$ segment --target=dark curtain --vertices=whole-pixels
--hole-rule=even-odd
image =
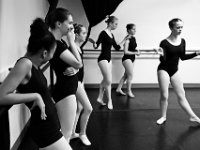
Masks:
[[[101,22],[106,16],[112,14],[115,10],[117,7],[123,0],[81,0],[86,14],[87,18],[89,22],[90,26],[94,26]]]
[[[107,15],[111,15],[115,10],[117,7],[123,0],[81,0],[86,14],[87,18],[89,22],[88,33],[87,38],[88,40],[88,38],[90,35],[91,28],[99,23],[103,20],[104,20]],[[86,41],[84,44],[83,42],[82,48],[85,45],[87,41],[86,39]]]

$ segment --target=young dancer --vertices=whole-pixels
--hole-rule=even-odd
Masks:
[[[76,73],[76,72],[73,74],[69,76],[65,74],[66,69],[70,67],[72,67],[76,69],[76,70],[82,67],[82,61],[76,45],[75,42],[75,36],[73,26],[73,18],[71,13],[67,10],[63,8],[57,8],[56,10],[49,14],[48,18],[47,16],[49,26],[51,31],[56,39],[57,45],[57,47],[54,56],[50,62],[51,65],[55,72],[56,76],[56,81],[55,86],[53,90],[52,96],[55,101],[59,119],[61,124],[61,130],[67,141],[69,141],[71,136],[74,123],[76,115],[77,106],[76,97],[75,95],[77,90],[78,84],[78,79]],[[65,35],[67,38],[67,43],[62,39]]]
[[[91,145],[91,144],[86,135],[86,131],[89,118],[91,113],[93,109],[90,103],[89,99],[85,90],[83,81],[84,73],[84,67],[80,68],[77,74],[78,78],[78,88],[76,93],[77,103],[77,112],[73,130],[72,134],[71,139],[76,138],[80,138],[83,144],[87,146]],[[76,36],[75,41],[81,57],[83,62],[83,50],[81,49],[81,45],[85,40],[87,35],[87,31],[85,27],[83,25],[79,24],[75,24],[74,27],[74,31]],[[78,123],[79,117],[80,119],[80,134],[76,133],[77,121]],[[66,73],[69,75],[74,71],[70,68],[69,68]],[[81,117],[80,115],[81,113]]]
[[[54,37],[48,30],[46,25],[42,19],[36,18],[30,27],[31,28],[30,32],[31,32],[28,43],[27,52],[24,57],[21,57],[16,63],[0,87],[0,105],[8,105],[21,103],[25,103],[29,108],[31,112],[31,118],[30,125],[28,129],[29,134],[41,150],[71,150],[71,149],[68,143],[65,139],[60,131],[60,126],[55,106],[51,98],[50,93],[48,90],[47,83],[46,79],[40,69],[40,66],[48,61],[52,58],[55,51],[56,46],[56,42]],[[17,88],[17,92],[13,92],[16,90]]]
[[[136,49],[137,45],[136,40],[134,36],[136,31],[136,25],[134,24],[127,24],[126,28],[127,30],[128,36],[127,36],[128,38],[125,43],[124,46],[124,55],[122,59],[122,63],[125,69],[125,73],[124,74],[121,78],[117,88],[116,91],[118,93],[122,95],[126,95],[121,89],[125,81],[127,82],[127,95],[130,97],[134,97],[134,96],[131,90],[131,84],[133,76],[134,63],[135,59],[135,55],[139,55],[139,51],[137,50]]]
[[[103,79],[100,84],[99,93],[97,100],[101,105],[105,105],[104,101],[103,100],[104,91],[105,91],[108,99],[108,109],[112,110],[113,108],[112,100],[111,96],[111,92],[112,74],[112,70],[111,55],[111,51],[112,45],[116,50],[120,50],[121,46],[120,45],[124,43],[126,39],[126,38],[119,44],[117,44],[113,35],[111,31],[116,29],[118,25],[118,18],[117,18],[114,16],[108,16],[107,20],[105,21],[107,24],[107,28],[101,32],[96,43],[94,41],[90,39],[89,41],[93,42],[93,45],[96,50],[99,46],[101,43],[101,52],[98,58],[98,64],[100,69],[103,76]]]
[[[185,54],[185,50],[186,44],[185,40],[180,36],[182,31],[183,26],[183,22],[180,18],[176,18],[169,21],[169,27],[171,31],[171,34],[165,39],[161,41],[160,46],[161,53],[160,59],[160,63],[158,67],[158,73],[157,71],[159,85],[160,89],[160,96],[161,118],[157,120],[157,124],[163,124],[166,120],[167,116],[168,96],[168,92],[169,84],[170,82],[177,96],[179,104],[189,117],[190,122],[196,122],[200,124],[200,120],[193,111],[190,106],[186,98],[185,93],[184,87],[179,75],[178,68],[179,59],[183,60],[190,59],[200,54],[197,52],[190,54]]]

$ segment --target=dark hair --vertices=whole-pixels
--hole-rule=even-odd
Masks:
[[[69,15],[72,15],[67,9],[63,8],[56,8],[55,10],[50,13],[47,17],[47,18],[46,22],[49,27],[53,29],[55,29],[55,25],[57,21],[61,22],[62,23],[66,20],[67,20]]]
[[[77,34],[81,34],[79,33],[83,30],[80,28],[84,27],[82,24],[74,24],[74,33]]]
[[[128,30],[132,29],[135,25],[136,24],[130,23],[126,25],[126,29]]]
[[[179,18],[175,18],[171,20],[170,20],[168,24],[169,26],[169,28],[173,28],[176,22],[181,21],[183,21]]]
[[[54,45],[55,47],[56,42],[55,38],[52,34],[48,29],[48,27],[45,23],[41,18],[36,18],[33,22],[30,27],[30,35],[27,48],[27,51],[32,54],[37,54],[41,49],[45,49],[45,50],[49,51],[51,50]]]
[[[106,16],[106,18],[107,18],[105,22],[108,23],[106,24],[112,23],[116,20],[118,19],[118,18],[114,16],[108,16],[110,15]]]

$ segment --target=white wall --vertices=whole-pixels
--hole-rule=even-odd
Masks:
[[[119,19],[119,23],[118,27],[114,32],[117,41],[121,41],[126,33],[126,27],[125,29],[127,23],[135,23],[137,28],[136,36],[138,45],[138,48],[143,49],[151,49],[158,46],[160,41],[164,38],[169,35],[170,31],[168,27],[168,21],[173,18],[178,17],[184,21],[184,25],[183,36],[187,41],[187,50],[194,49],[200,49],[199,41],[198,37],[200,34],[200,29],[199,31],[200,23],[199,17],[200,11],[200,0],[124,0],[113,14]],[[92,28],[91,37],[95,39],[97,38],[100,31],[107,27],[105,21],[102,21],[101,23]],[[88,49],[92,49],[91,44],[89,44],[85,47]]]
[[[173,18],[177,17],[181,18],[184,22],[184,28],[182,36],[186,39],[186,50],[200,50],[199,38],[200,32],[200,22],[199,18],[200,10],[200,0],[124,0],[119,6],[113,14],[119,18],[119,24],[117,29],[113,32],[117,41],[121,41],[126,34],[126,27],[125,29],[127,23],[135,23],[137,27],[136,38],[138,46],[138,49],[151,49],[159,46],[160,41],[168,36],[170,32],[168,25],[168,21]],[[156,72],[159,61],[155,57],[154,55],[150,55],[146,60],[143,55],[137,59],[135,67],[135,76],[133,82],[139,84],[157,84],[157,77]],[[193,66],[200,66],[199,59],[195,59],[183,62],[180,63],[180,72],[184,82],[187,83],[192,83],[196,84],[200,83],[199,76],[200,72]],[[85,59],[85,84],[98,84],[101,80],[102,77],[99,69],[97,64],[97,60],[98,54],[94,55],[89,53],[85,57],[93,57],[93,59]],[[68,8],[74,15],[74,19],[83,24],[87,26],[87,20],[82,13],[83,12],[83,8],[79,0],[71,1],[60,0],[60,6],[62,5]],[[121,62],[121,56],[119,53],[119,56],[113,60],[113,83],[117,83],[123,73],[123,68]],[[105,19],[100,23],[92,28],[91,35],[92,39],[97,39],[100,31],[106,28]],[[87,49],[92,50],[93,48],[91,43],[87,43],[84,48]]]
[[[158,56],[153,54],[149,55],[145,55],[137,57],[136,58],[135,64],[133,72],[134,72],[134,75],[132,83],[133,83],[133,87],[147,87],[145,86],[152,87],[158,87],[157,74],[157,69],[159,62]],[[200,85],[200,80],[199,76],[200,72],[198,68],[199,65],[200,67],[200,57],[196,57],[196,58],[189,60],[184,61],[180,61],[179,68],[179,72],[183,82],[189,86],[195,86],[195,87]],[[95,52],[91,53],[87,52],[89,53],[84,54],[85,58],[84,60],[85,68],[85,75],[84,80],[85,84],[90,85],[97,85],[101,82],[102,78],[102,74],[101,73],[97,63],[97,58],[99,54],[99,52]],[[124,53],[120,52],[114,52],[113,50],[112,55],[112,83],[116,86],[118,83],[124,72],[124,68],[123,68],[121,59]]]

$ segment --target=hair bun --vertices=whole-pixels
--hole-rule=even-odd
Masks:
[[[81,32],[81,28],[84,27],[82,24],[79,24],[75,23],[74,26],[74,33],[79,34]]]
[[[106,19],[105,21],[107,24],[110,17],[110,15],[106,15],[106,16],[105,20]]]
[[[73,24],[74,28],[77,28],[78,24],[76,23]]]
[[[107,15],[106,17],[106,21],[105,21],[107,24],[112,23],[116,20],[118,20],[118,18],[114,16]]]
[[[46,24],[43,19],[39,18],[36,18],[33,22],[31,26],[30,27],[31,36],[35,37],[36,38],[41,38],[46,35],[47,32],[50,32],[48,30],[48,26]]]

